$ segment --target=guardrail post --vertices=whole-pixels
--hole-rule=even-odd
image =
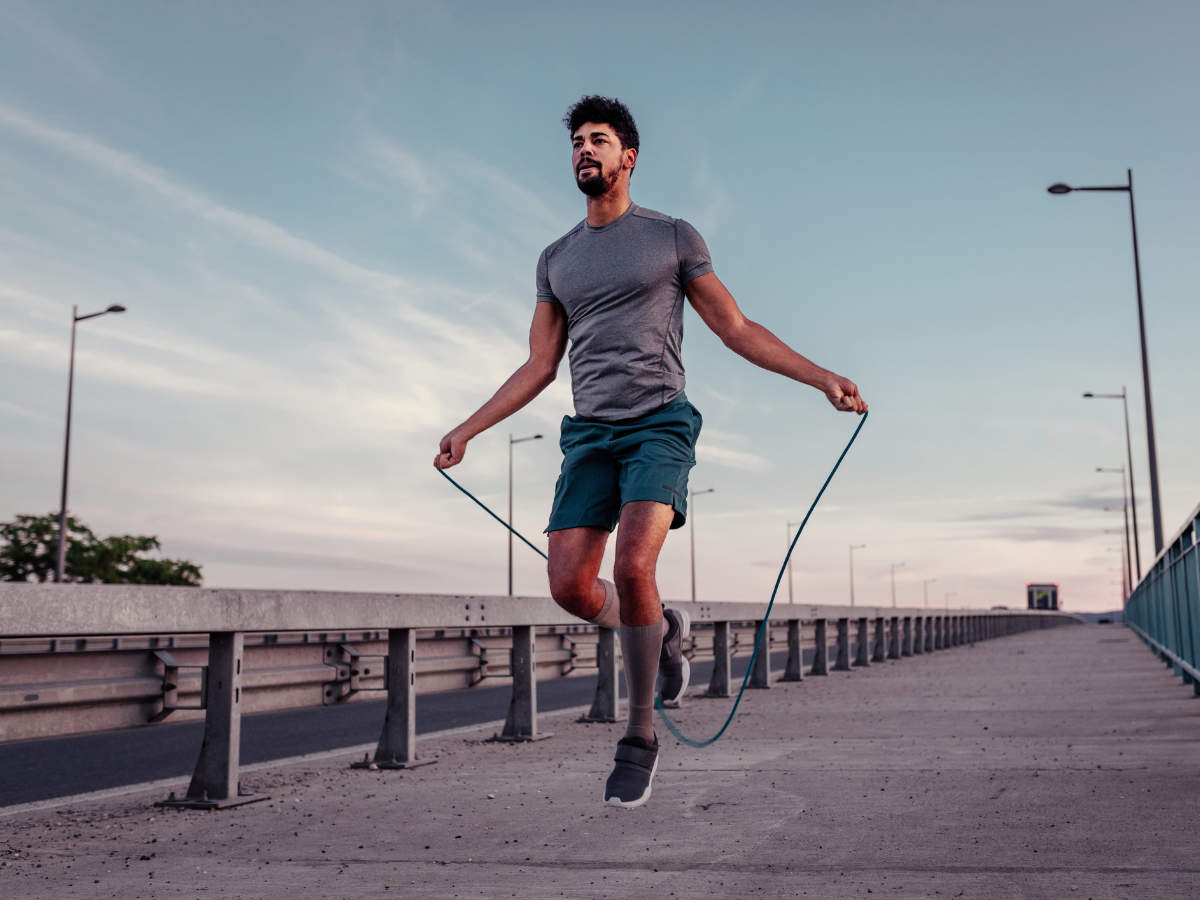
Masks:
[[[923,648],[926,653],[932,653],[934,649],[934,630],[936,617],[925,616],[925,622]]]
[[[168,799],[154,805],[182,808],[211,809],[224,808],[267,799],[267,795],[242,794],[239,789],[240,757],[241,682],[244,634],[240,632],[214,632],[209,635],[208,672],[205,686],[205,709],[204,732],[199,756],[185,797],[177,799],[172,791]]]
[[[924,641],[923,634],[925,617],[919,616],[913,617],[913,634],[914,638],[912,646],[912,653],[916,656],[924,653]]]
[[[809,674],[816,676],[828,676],[827,646],[828,642],[827,633],[827,619],[819,618],[814,621],[814,639],[815,645],[813,662]]]
[[[748,687],[758,689],[770,689],[770,643],[771,637],[769,621],[764,620],[757,624],[756,634],[761,630],[762,634],[761,643],[758,647],[754,662],[754,666]]]
[[[888,659],[898,659],[901,657],[900,634],[899,617],[893,616],[890,620],[890,635],[888,653]]]
[[[731,696],[730,645],[730,622],[713,622],[713,643],[714,665],[709,687],[704,696],[716,698]]]
[[[946,617],[939,615],[934,618],[934,650],[940,650],[945,649],[945,623]]]
[[[959,646],[961,642],[960,636],[961,616],[954,615],[948,618],[949,630],[949,637],[948,646]]]
[[[859,617],[856,622],[856,635],[855,658],[854,665],[859,667],[868,666],[870,662],[869,657],[870,653],[869,640],[869,628],[868,619],[864,617]]]
[[[517,742],[541,740],[552,735],[537,733],[536,675],[535,662],[535,630],[533,626],[513,626],[512,631],[511,669],[512,677],[512,694],[505,724],[502,733],[495,736],[493,740]]]
[[[901,644],[901,657],[913,656],[913,633],[912,629],[913,623],[913,616],[905,616],[903,619],[903,628]]]
[[[801,633],[801,625],[800,620],[792,619],[787,622],[787,633],[788,655],[784,673],[779,680],[785,682],[803,681],[803,671]]]
[[[389,628],[388,633],[388,647],[386,681],[388,697],[384,723],[374,756],[352,764],[351,768],[382,769],[404,769],[429,764],[437,760],[418,760],[416,752],[416,717],[415,664],[416,630],[409,628]]]
[[[619,689],[616,647],[616,630],[601,627],[598,632],[597,655],[598,673],[596,690],[590,711],[579,718],[579,722],[590,722],[613,723],[618,721],[619,709]]]
[[[886,660],[884,628],[884,617],[876,617],[875,621],[873,637],[873,649],[871,657],[871,662],[882,662]]]
[[[849,618],[837,618],[836,657],[833,671],[847,671],[851,669],[849,654]]]

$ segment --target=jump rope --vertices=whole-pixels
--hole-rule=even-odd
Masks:
[[[764,614],[758,628],[752,653],[740,688],[725,721],[713,736],[704,740],[690,738],[683,734],[666,712],[659,697],[655,697],[655,706],[671,734],[682,743],[693,748],[703,748],[712,744],[722,737],[734,718],[753,672],[756,659],[762,646],[764,633],[769,624],[770,615],[790,557],[812,513],[865,424],[869,413],[863,413],[859,423],[812,502],[795,535],[784,558]],[[438,469],[441,475],[539,555],[548,560],[547,554],[524,537],[442,469]]]

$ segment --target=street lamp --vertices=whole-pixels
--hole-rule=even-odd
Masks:
[[[68,480],[73,394],[73,378],[76,336],[76,327],[78,322],[104,315],[108,313],[122,313],[127,310],[123,305],[113,304],[104,310],[82,316],[78,315],[77,306],[73,306],[71,339],[69,363],[68,395],[61,490],[57,552],[56,557],[55,582],[59,583],[63,582],[65,566]]]
[[[890,567],[891,581],[891,591],[892,607],[896,608],[895,579],[895,572],[897,568],[903,567],[907,564],[904,561],[899,563],[892,563]]]
[[[1122,566],[1116,571],[1122,575],[1122,601],[1128,600],[1129,594],[1127,586],[1129,575],[1128,560],[1125,546],[1118,545],[1117,547],[1107,547],[1106,551],[1120,553]]]
[[[695,503],[695,498],[700,495],[716,492],[714,488],[710,488],[702,490],[690,492],[693,503],[692,508],[688,517],[689,523],[690,548],[691,568],[691,602],[696,603],[695,578],[695,553],[694,526],[696,510]]]
[[[1125,488],[1125,467],[1096,467],[1096,472],[1101,473],[1118,474],[1121,478],[1123,498],[1124,530],[1126,560],[1132,565],[1132,557],[1130,553],[1130,545],[1129,530],[1130,526],[1129,515],[1129,500]],[[1126,572],[1128,583],[1128,592],[1132,594],[1132,579],[1129,565]]]
[[[513,445],[533,440],[543,439],[541,433],[515,439],[510,432],[509,437],[508,460],[508,524],[509,528],[508,539],[508,596],[513,596],[513,460]]]
[[[787,524],[787,550],[789,554],[787,566],[788,572],[788,600],[789,604],[794,603],[792,581],[792,561],[790,556],[792,539],[791,528],[804,524],[801,522],[789,522]]]
[[[1052,184],[1047,190],[1053,194],[1064,194],[1074,191],[1115,191],[1128,193],[1129,200],[1138,310],[1138,316],[1149,462],[1153,523],[1156,554],[1162,552],[1163,536],[1159,491],[1156,448],[1144,316],[1144,308],[1141,282],[1132,175],[1131,169],[1127,169],[1127,183],[1123,185],[1074,187],[1061,183]]]
[[[1126,441],[1127,445],[1127,463],[1129,486],[1129,503],[1132,514],[1132,527],[1137,576],[1140,581],[1141,575],[1140,550],[1140,540],[1138,529],[1136,506],[1136,496],[1134,488],[1130,432],[1127,401],[1125,387],[1123,386],[1120,394],[1100,394],[1089,392],[1083,394],[1083,398],[1112,399],[1120,399],[1123,405]]]
[[[865,549],[867,545],[863,544],[857,545],[850,544],[849,547],[850,603],[851,607],[855,605],[853,556],[855,549]]]
[[[1124,597],[1128,598],[1131,588],[1131,574],[1129,566],[1130,561],[1128,554],[1128,541],[1126,540],[1126,545],[1123,549],[1122,556],[1122,567],[1123,584],[1125,592]],[[1112,535],[1123,534],[1128,534],[1120,529],[1103,529],[1103,533]]]
[[[936,578],[924,579],[922,583],[923,587],[923,599],[924,607],[928,609],[928,585],[932,583],[936,582]]]

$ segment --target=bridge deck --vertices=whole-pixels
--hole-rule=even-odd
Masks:
[[[342,758],[244,774],[243,785],[273,799],[212,814],[149,809],[146,793],[0,818],[0,889],[10,896],[230,896],[269,897],[379,895],[436,897],[765,896],[1005,897],[1193,897],[1200,874],[1200,703],[1125,628],[1092,625],[1035,632],[749,693],[733,730],[712,748],[696,751],[664,738],[664,756],[649,806],[629,812],[601,807],[599,797],[619,728],[546,717],[550,740],[520,745],[478,743],[482,733],[424,738],[421,754],[440,757],[438,764],[403,772],[349,771]],[[712,733],[730,701],[689,699],[677,717],[692,735]]]

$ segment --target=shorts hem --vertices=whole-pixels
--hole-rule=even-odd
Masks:
[[[655,496],[638,495],[638,492],[633,492],[631,496],[621,498],[621,511],[628,502],[655,502],[672,507],[674,515],[670,530],[682,528],[686,521],[686,503],[679,500],[673,493],[667,494],[661,493]]]
[[[615,524],[602,523],[585,521],[577,523],[563,524],[552,522],[543,530],[543,534],[549,534],[553,532],[583,527],[596,529],[605,531],[611,534],[616,528]]]

